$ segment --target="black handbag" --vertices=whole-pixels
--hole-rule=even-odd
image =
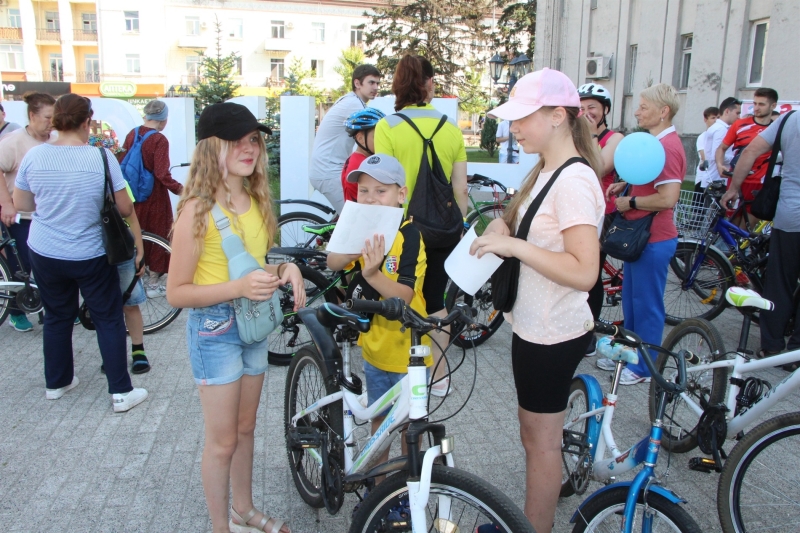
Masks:
[[[776,213],[777,205],[779,200],[782,176],[772,176],[777,159],[778,153],[781,147],[780,143],[781,139],[782,131],[789,117],[795,111],[790,111],[785,116],[778,128],[769,161],[762,188],[755,197],[751,206],[751,214],[759,219],[763,220],[772,221]]]
[[[503,312],[511,312],[517,296],[520,272],[520,260],[515,257],[507,257],[491,277],[492,297],[494,309]],[[552,186],[562,171],[569,166],[576,163],[583,163],[589,166],[588,162],[580,157],[572,157],[554,172],[554,174],[532,202],[521,221],[514,238],[526,240],[534,217]]]
[[[430,138],[424,137],[414,122],[406,116],[398,112],[396,115],[408,123],[423,140],[423,150],[417,180],[408,205],[407,216],[412,217],[421,234],[426,247],[430,249],[449,249],[457,244],[463,232],[463,217],[455,199],[452,184],[448,181],[434,147],[432,139],[448,119],[444,114]],[[427,154],[429,149],[431,157],[429,162]]]
[[[105,148],[100,148],[104,166],[104,201],[101,213],[102,239],[109,265],[117,265],[128,261],[135,256],[135,244],[132,232],[117,209]]]
[[[642,218],[634,220],[627,220],[618,212],[607,232],[601,248],[603,252],[612,257],[627,262],[633,262],[639,259],[650,238],[650,228],[657,211]]]

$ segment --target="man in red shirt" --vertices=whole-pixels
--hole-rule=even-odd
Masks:
[[[729,173],[733,170],[739,154],[748,145],[765,129],[772,123],[772,112],[777,104],[778,94],[775,90],[768,88],[758,88],[754,94],[753,116],[736,120],[730,127],[715,155],[718,168],[723,169]],[[752,201],[754,197],[753,191],[760,190],[766,173],[771,152],[768,151],[757,158],[752,170],[745,180],[741,187],[742,198],[746,201]],[[731,163],[730,168],[724,164],[724,153],[732,145],[734,152],[734,159]],[[747,209],[749,213],[749,205]]]

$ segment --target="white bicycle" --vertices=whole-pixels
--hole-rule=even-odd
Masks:
[[[762,420],[767,412],[800,387],[800,370],[796,370],[774,385],[752,373],[800,361],[800,349],[761,359],[752,358],[746,348],[753,312],[773,309],[773,303],[750,290],[734,287],[725,293],[728,303],[743,310],[744,317],[737,351],[730,354],[726,351],[720,334],[710,322],[700,319],[685,320],[671,331],[664,343],[666,350],[689,350],[700,357],[701,363],[686,368],[689,384],[685,392],[675,397],[667,412],[673,414],[664,421],[663,447],[678,452],[687,452],[698,446],[703,453],[714,456],[691,459],[689,467],[699,471],[722,471],[718,488],[717,504],[720,521],[726,533],[752,531],[796,531],[800,522],[800,501],[796,496],[800,478],[800,413],[790,413],[767,420],[745,434],[746,430]],[[674,379],[676,368],[660,355],[655,366],[666,377]],[[727,458],[722,447],[727,439],[740,439]],[[651,384],[651,407],[656,388]]]
[[[314,507],[324,507],[333,515],[340,510],[345,493],[372,486],[376,476],[390,475],[383,482],[375,486],[362,501],[350,527],[350,533],[401,531],[417,533],[434,531],[440,533],[473,532],[477,526],[489,524],[492,531],[516,533],[534,532],[526,517],[511,500],[484,480],[454,467],[453,438],[446,436],[444,424],[428,422],[428,385],[424,357],[430,354],[430,348],[421,343],[422,335],[459,320],[466,324],[473,322],[465,305],[460,305],[445,318],[422,317],[397,297],[379,302],[361,301],[347,302],[350,310],[328,303],[314,309],[303,309],[298,312],[314,341],[315,347],[307,346],[298,351],[290,366],[287,377],[285,412],[287,448],[293,479],[303,501]],[[391,320],[401,321],[411,332],[412,342],[407,376],[370,406],[364,408],[359,401],[362,394],[362,381],[350,371],[349,352],[353,337],[347,330],[368,331],[370,323],[366,318],[351,311],[377,313]],[[385,421],[359,450],[355,437],[356,419],[368,420],[391,406]],[[394,458],[383,464],[374,464],[406,424],[405,438],[409,455]],[[420,452],[420,437],[427,432],[433,439],[433,446]]]

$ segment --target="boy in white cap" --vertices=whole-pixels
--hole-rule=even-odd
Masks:
[[[361,268],[350,283],[348,291],[351,297],[374,300],[396,297],[400,297],[416,311],[426,317],[426,306],[422,291],[426,267],[426,252],[420,233],[412,220],[406,220],[401,225],[389,252],[384,256],[385,244],[384,235],[374,235],[372,242],[367,240],[361,254],[329,253],[327,266],[332,270]],[[406,375],[411,342],[410,333],[401,331],[401,323],[375,314],[371,320],[370,330],[359,337],[370,406]],[[347,181],[358,184],[358,203],[396,207],[402,206],[406,199],[405,170],[396,158],[385,154],[376,154],[365,159],[357,169],[348,174]],[[385,412],[371,421],[373,434],[385,417]],[[432,356],[425,357],[425,366],[432,366]],[[385,462],[388,458],[388,451],[377,462]]]

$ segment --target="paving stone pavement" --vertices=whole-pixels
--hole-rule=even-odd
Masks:
[[[151,392],[147,401],[126,414],[113,414],[94,333],[77,326],[73,338],[76,374],[82,383],[58,401],[45,401],[40,325],[29,333],[18,333],[4,323],[0,329],[0,438],[0,521],[5,532],[190,532],[210,531],[200,477],[200,464],[203,445],[203,421],[198,395],[189,367],[184,332],[185,312],[171,326],[144,339],[153,368],[150,373],[133,377],[134,384]],[[456,465],[481,476],[522,506],[524,486],[524,457],[519,440],[514,387],[510,366],[510,328],[506,324],[478,351],[477,386],[464,410],[447,423],[448,433],[455,436]],[[254,475],[254,501],[258,507],[289,521],[295,533],[346,532],[355,496],[350,494],[337,517],[306,506],[296,492],[289,472],[282,428],[286,368],[272,367],[263,389],[256,436]],[[689,471],[685,465],[692,454],[672,456],[668,486],[689,500],[686,508],[705,532],[719,531],[715,499],[718,476]],[[623,388],[614,422],[615,437],[620,447],[630,446],[649,431],[646,384]],[[467,397],[473,377],[471,355],[454,379],[456,391],[442,408],[444,413],[459,407]],[[735,348],[741,316],[730,309],[713,322],[721,329],[728,349]],[[571,532],[570,517],[583,497],[560,499],[554,532]],[[607,390],[609,374],[595,369],[594,358],[586,358],[577,371],[595,375]],[[800,397],[796,393],[771,415],[800,410]],[[763,375],[774,384],[786,374],[778,370]],[[754,327],[749,347],[758,346],[758,327]],[[668,460],[662,453],[657,470],[664,471]],[[602,486],[593,483],[590,492]]]

